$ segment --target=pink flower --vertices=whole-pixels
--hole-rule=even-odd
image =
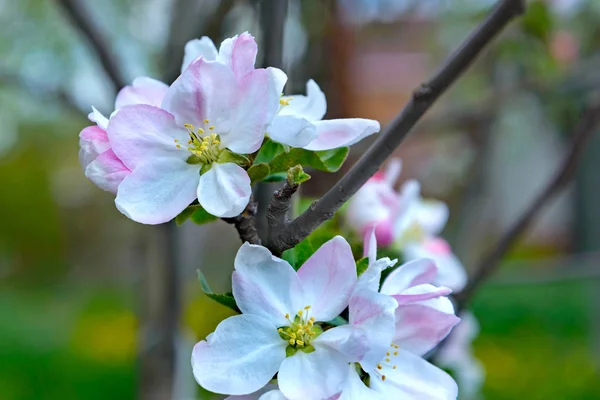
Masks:
[[[362,370],[369,375],[369,388],[363,383],[352,366],[340,400],[357,399],[457,399],[457,386],[449,375],[422,359],[421,356],[437,345],[460,320],[455,316],[452,304],[446,296],[450,293],[450,289],[436,287],[430,284],[436,275],[436,267],[431,261],[423,259],[410,262],[398,268],[390,274],[379,290],[379,283],[382,270],[395,264],[395,260],[384,259],[376,260],[376,242],[374,231],[365,247],[368,251],[370,265],[363,275],[359,278],[356,291],[350,301],[350,327],[365,333],[363,337],[370,350],[360,363]],[[379,313],[377,323],[373,324],[374,320],[357,317],[353,312],[352,304],[356,301],[355,297],[368,292],[380,297],[394,299],[398,306],[392,309],[393,314]],[[381,319],[393,321],[392,329]],[[355,307],[354,310],[361,310],[365,307]]]
[[[115,202],[119,210],[135,221],[150,224],[157,224],[171,220],[197,198],[206,211],[218,217],[232,217],[241,213],[247,204],[251,193],[250,180],[245,170],[234,162],[235,158],[232,153],[247,154],[258,150],[262,142],[265,130],[278,109],[278,94],[274,91],[269,71],[248,66],[249,73],[238,79],[230,67],[198,57],[184,72],[167,91],[161,107],[142,105],[126,106],[111,118],[108,128],[108,137],[115,153],[132,172],[120,183]],[[251,61],[244,52],[236,61],[236,65]]]
[[[87,117],[97,125],[84,128],[80,134],[80,152],[78,157],[87,177],[99,187],[104,190],[116,193],[118,186],[127,175],[131,172],[114,153],[106,132],[109,120],[92,106],[92,113]],[[168,87],[162,82],[146,77],[141,77],[133,80],[133,85],[125,87],[118,93],[115,104],[115,109],[117,110],[127,105],[140,104],[160,105]]]
[[[355,264],[350,247],[344,239],[338,236],[326,243],[304,263],[297,272],[285,261],[273,256],[262,246],[243,244],[236,257],[233,278],[233,293],[238,306],[243,314],[225,319],[208,338],[195,346],[192,356],[194,374],[199,384],[210,391],[226,394],[241,395],[252,393],[263,387],[278,373],[278,384],[283,395],[289,399],[326,399],[337,394],[346,378],[348,362],[360,361],[368,352],[360,333],[342,326],[323,331],[319,322],[332,320],[346,308],[357,281]],[[365,308],[377,311],[378,305],[365,301]]]
[[[414,180],[405,181],[399,192],[394,190],[394,184],[401,170],[400,160],[392,160],[384,172],[376,174],[361,188],[349,202],[346,214],[346,220],[350,228],[365,237],[375,228],[376,240],[383,246],[393,246],[398,248],[407,260],[426,258],[432,259],[438,267],[438,275],[434,282],[459,292],[465,285],[467,280],[466,271],[449,246],[439,235],[448,221],[448,208],[443,202],[423,199],[420,195],[420,184]]]

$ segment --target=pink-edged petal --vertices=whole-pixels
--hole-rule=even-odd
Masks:
[[[300,95],[294,95],[287,98],[289,101],[289,105],[283,107],[280,111],[280,115],[291,115],[311,121],[318,121],[322,119],[326,112],[327,106],[325,96],[315,81],[311,79],[306,83],[306,96]]]
[[[346,357],[347,362],[358,362],[363,359],[369,350],[369,344],[367,341],[367,336],[362,329],[358,329],[350,325],[343,325],[328,330],[316,338],[312,343],[317,348],[327,347],[337,351]]]
[[[244,243],[237,253],[234,264],[235,268],[232,279],[233,292],[237,305],[244,314],[257,315],[272,322],[273,326],[278,327],[290,324],[285,314],[295,315],[297,311],[303,307],[302,303],[303,293],[300,281],[295,271],[286,261],[273,256],[269,250],[259,245],[252,245],[248,243]]]
[[[388,399],[381,394],[371,389],[364,384],[357,373],[354,365],[350,364],[349,367],[348,377],[344,385],[341,396],[336,400],[385,400]]]
[[[436,287],[430,284],[421,284],[407,289],[400,294],[392,295],[397,300],[399,305],[405,305],[413,303],[436,298],[449,295],[453,291],[446,287]]]
[[[276,115],[273,120],[267,131],[270,138],[277,142],[285,144],[294,147],[304,147],[317,137],[316,128],[312,123],[305,119],[290,115]]]
[[[373,263],[377,260],[377,239],[375,233],[375,226],[373,226],[367,230],[364,236],[363,243],[363,257],[368,257],[369,265]]]
[[[202,127],[205,131],[208,127],[204,120],[209,120],[209,124],[215,126],[215,132],[221,134],[230,130],[234,123],[234,118],[240,94],[237,81],[231,69],[225,65],[215,61],[207,61],[201,58],[191,63],[188,67],[170,87],[165,96],[162,107],[174,115],[178,125],[191,124],[197,129]]]
[[[437,268],[434,262],[429,259],[418,259],[405,263],[389,274],[385,281],[382,283],[381,292],[385,294],[392,295],[399,294],[410,287],[426,283],[432,282],[435,278],[437,274]]]
[[[279,94],[274,87],[274,83],[270,71],[263,69],[257,69],[245,75],[240,81],[237,106],[235,110],[235,122],[229,131],[221,134],[221,141],[224,146],[237,153],[251,153],[259,149],[269,126],[276,114],[279,107]]]
[[[339,393],[342,389],[342,387],[347,378],[348,370],[348,363],[343,355],[334,350],[323,347],[309,354],[299,351],[294,355],[285,359],[280,368],[278,376],[278,381],[280,389],[286,397],[291,400],[320,399],[327,399]]]
[[[170,221],[185,209],[190,203],[196,199],[196,191],[198,184],[199,169],[197,165],[191,165],[182,160],[163,158],[158,158],[146,164],[141,164],[127,176],[119,185],[115,203],[118,209],[126,216],[135,221],[146,224],[158,224]]]
[[[415,221],[415,212],[419,206],[420,202],[420,183],[415,180],[407,180],[402,186],[400,190],[399,199],[398,203],[393,212],[394,228],[394,236],[397,238],[401,238]]]
[[[336,317],[347,307],[350,296],[357,282],[356,267],[350,246],[342,236],[337,236],[321,246],[302,266],[297,272],[305,291],[307,305],[311,306],[311,315],[315,317],[317,321],[328,321]]]
[[[346,213],[346,221],[358,234],[364,234],[367,230],[371,229],[373,225],[378,225],[391,218],[391,213],[389,209],[381,200],[377,186],[381,184],[369,180],[351,199],[348,203],[348,207]]]
[[[222,164],[214,163],[210,170],[201,175],[197,191],[198,201],[206,211],[213,215],[220,217],[234,217],[242,213],[249,201],[251,194],[250,178],[245,170],[236,164],[232,163],[228,163]]]
[[[378,292],[380,287],[381,275],[382,271],[388,268],[393,266],[397,263],[397,259],[391,260],[387,257],[377,260],[369,265],[367,269],[358,279],[356,289],[364,289],[373,291]]]
[[[350,301],[349,308],[349,322],[352,327],[362,333],[365,341],[369,347],[368,351],[360,362],[366,371],[375,368],[378,362],[383,359],[386,353],[389,349],[395,332],[395,316],[394,312],[397,306],[397,302],[392,297],[368,290],[359,290],[354,293]]]
[[[404,247],[403,252],[406,259],[429,258],[433,260],[437,267],[437,277],[432,281],[439,285],[446,286],[457,292],[464,288],[468,280],[468,276],[464,267],[458,258],[452,252],[447,242],[440,238],[427,238],[424,242],[416,243],[411,243]]]
[[[308,145],[303,148],[314,151],[327,150],[347,146],[354,144],[366,137],[380,131],[380,125],[377,121],[365,119],[336,119],[334,120],[326,120],[312,122],[315,124],[317,132],[317,138]]]
[[[207,339],[196,344],[193,351],[191,360],[195,379],[201,386],[210,391],[223,394],[241,395],[255,392],[267,384],[273,377],[286,357],[285,350],[287,342],[280,338],[276,328],[270,322],[258,316],[252,315],[239,315],[228,318],[220,323],[214,332]]]
[[[395,369],[388,367],[384,367],[380,374],[371,374],[370,384],[373,389],[383,394],[389,399],[416,400],[456,400],[458,393],[458,388],[454,381],[448,374],[419,357],[402,349],[398,349],[398,356],[394,358]],[[381,380],[381,374],[385,374],[386,380]]]
[[[252,35],[247,32],[241,34],[224,40],[221,44],[218,57],[218,60],[231,68],[238,79],[243,77],[254,69],[257,52],[257,45]]]
[[[106,131],[98,126],[88,126],[81,131],[80,136],[80,146],[79,159],[80,163],[84,169],[101,154],[110,149],[110,143],[107,136]]]
[[[187,42],[184,48],[184,55],[183,62],[181,68],[181,73],[183,73],[188,66],[195,60],[199,57],[203,57],[207,61],[213,61],[217,59],[218,52],[212,40],[208,36],[204,36],[199,39],[194,39]]]
[[[94,122],[101,128],[105,130],[107,129],[108,123],[108,119],[93,106],[92,107],[92,112],[88,115],[88,119],[93,122]]]
[[[128,168],[124,166],[120,159],[115,155],[113,151],[110,149],[101,154],[92,162],[88,165],[85,171],[86,177],[96,184],[100,188],[116,195],[119,184],[132,172]]]
[[[118,109],[128,105],[143,104],[153,105],[159,108],[168,89],[168,86],[162,82],[148,77],[139,77],[134,80],[132,85],[126,86],[119,91],[115,103],[115,108]]]
[[[186,130],[177,126],[171,114],[157,107],[146,105],[131,105],[120,109],[115,115],[111,117],[107,132],[113,150],[117,156],[129,169],[134,170],[138,164],[152,164],[166,159],[181,160],[184,164],[190,153],[185,147],[177,148],[176,140],[184,144],[190,139]]]
[[[402,348],[415,354],[422,355],[434,348],[442,340],[449,334],[452,329],[460,320],[455,314],[451,303],[449,299],[445,297],[437,298],[401,306],[396,309],[396,331],[394,337],[394,342]]]

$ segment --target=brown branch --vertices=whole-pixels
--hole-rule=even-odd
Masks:
[[[580,122],[575,128],[572,134],[572,144],[560,167],[544,189],[534,200],[524,212],[502,237],[496,245],[484,255],[482,259],[477,265],[465,289],[456,296],[457,310],[462,310],[469,303],[476,291],[485,280],[497,269],[502,258],[527,228],[545,206],[571,182],[584,149],[587,142],[600,124],[600,100],[596,99],[586,110],[582,116]]]
[[[234,225],[242,242],[248,242],[252,244],[262,244],[256,228],[256,223],[257,203],[251,198],[249,203],[241,214],[235,217],[229,218],[222,218],[223,221]]]
[[[86,12],[78,0],[56,0],[61,7],[74,26],[86,37],[102,66],[109,78],[116,92],[127,84],[121,72],[118,61],[111,49],[111,45]]]
[[[266,217],[268,224],[267,238],[277,237],[281,234],[281,230],[286,228],[286,224],[288,223],[289,214],[292,202],[292,197],[296,192],[300,185],[294,182],[290,179],[287,179],[282,187],[274,192],[273,196],[270,202],[266,213]],[[266,243],[267,247],[271,248],[271,243]],[[275,255],[280,255],[275,248]]]
[[[275,250],[281,252],[294,246],[306,237],[323,222],[333,217],[336,211],[373,175],[386,159],[403,140],[423,115],[433,104],[466,70],[489,43],[513,19],[525,11],[525,0],[501,0],[486,19],[463,43],[448,59],[442,67],[429,82],[423,84],[414,91],[412,98],[396,118],[352,168],[323,197],[312,204],[310,208],[293,221],[276,237],[270,239]]]

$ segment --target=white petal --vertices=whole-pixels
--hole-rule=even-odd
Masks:
[[[237,253],[235,260],[235,271],[232,279],[233,293],[237,304],[241,311],[246,314],[258,315],[273,322],[274,326],[280,327],[289,324],[285,316],[288,312],[292,318],[303,305],[301,303],[303,296],[301,284],[297,274],[287,262],[272,255],[268,249],[259,245],[252,245],[248,243],[244,243]]]
[[[365,342],[369,345],[369,350],[361,361],[361,365],[367,370],[374,368],[379,361],[383,359],[390,346],[395,333],[395,316],[394,312],[397,306],[397,302],[392,297],[368,290],[360,290],[354,293],[350,301],[349,310],[349,321],[352,327],[362,332]]]
[[[458,389],[453,379],[446,373],[440,369],[430,364],[421,358],[402,349],[398,349],[399,355],[393,359],[397,369],[386,367],[380,372],[386,376],[385,380],[380,379],[380,374],[371,374],[370,384],[373,389],[383,394],[390,399],[415,400],[456,400],[458,393]]]
[[[344,385],[342,395],[336,400],[386,400],[386,398],[379,393],[369,388],[361,381],[359,376],[356,371],[355,366],[351,364],[349,367],[349,371],[348,378]]]
[[[209,213],[219,217],[233,217],[238,215],[243,212],[250,199],[251,193],[250,179],[246,171],[235,163],[227,163],[223,164],[213,163],[210,170],[200,176],[199,184],[197,188],[197,195],[199,203]]]
[[[287,358],[282,364],[278,376],[278,380],[280,389],[286,397],[291,400],[322,399],[327,399],[339,393],[348,375],[347,362],[345,358],[339,353],[325,347],[308,354],[301,351],[292,356]]]
[[[111,148],[100,155],[86,167],[85,172],[86,177],[96,184],[100,188],[110,192],[116,194],[119,185],[127,175],[131,173],[115,155]]]
[[[349,325],[343,325],[327,330],[315,339],[312,343],[317,349],[325,346],[329,348],[337,351],[345,356],[347,362],[358,362],[363,359],[365,355],[369,350],[369,343],[364,331],[353,326]]]
[[[92,107],[92,112],[88,115],[88,119],[93,122],[94,122],[101,128],[105,130],[107,129],[108,123],[108,119],[93,106]]]
[[[439,239],[436,238],[432,239],[427,239],[423,242],[407,244],[402,251],[406,259],[429,258],[433,260],[437,267],[437,275],[434,281],[437,285],[448,287],[457,292],[463,289],[467,282],[468,278],[465,268],[457,257],[449,250],[440,251],[436,246],[432,245],[431,241],[436,241]]]
[[[381,289],[381,293],[391,295],[400,294],[410,287],[426,283],[431,283],[437,274],[437,268],[434,262],[429,259],[419,259],[405,263],[392,272],[391,272],[383,283]]]
[[[287,115],[276,115],[267,132],[270,138],[277,142],[285,144],[294,147],[304,147],[317,137],[316,128],[312,123],[303,118],[299,118],[295,116]]]
[[[449,214],[448,206],[443,202],[435,200],[431,200],[421,200],[415,214],[415,217],[418,225],[422,227],[428,235],[437,235],[442,231],[448,220]]]
[[[340,147],[349,146],[358,142],[364,138],[380,131],[380,125],[377,121],[365,119],[337,119],[335,120],[326,120],[314,122],[317,130],[317,138],[308,145],[303,148],[315,151],[332,149]]]
[[[168,89],[168,85],[160,81],[147,77],[139,77],[134,80],[132,85],[129,85],[121,89],[118,94],[115,103],[115,109],[120,109],[127,105],[144,104],[160,107],[164,97]]]
[[[307,82],[306,86],[307,96],[295,95],[288,97],[289,101],[289,105],[281,108],[280,115],[292,115],[300,118],[304,118],[309,121],[318,121],[322,119],[326,112],[326,108],[327,106],[325,96],[315,81],[311,79]]]
[[[264,387],[257,391],[253,393],[245,395],[233,396],[229,396],[224,400],[260,400],[265,398],[262,396],[274,392],[279,392],[277,385],[269,383]],[[285,400],[285,398],[282,399]]]
[[[199,342],[194,348],[192,355],[192,364],[194,375],[198,383],[207,390],[217,393],[239,395],[255,392],[267,384],[278,370],[285,357],[286,341],[280,338],[276,328],[268,321],[258,316],[244,315],[239,315],[228,318],[220,323],[213,334],[208,337],[206,341]]]
[[[115,204],[120,211],[132,220],[146,224],[157,224],[169,221],[183,211],[196,197],[199,169],[197,165],[191,165],[182,160],[159,158],[147,164],[141,164],[119,184]]]
[[[247,31],[231,38],[226,39],[222,42],[219,50],[218,59],[219,62],[223,63],[232,69],[238,79],[242,78],[245,75],[253,70],[257,53],[257,45],[255,40]]]
[[[397,158],[392,158],[387,164],[384,173],[384,178],[387,183],[390,187],[394,186],[397,180],[400,175],[402,168],[402,163],[401,159]]]
[[[357,279],[356,272],[356,266],[350,246],[342,236],[337,236],[321,246],[302,266],[297,272],[305,290],[307,305],[311,306],[310,314],[315,317],[317,321],[328,321],[336,317],[347,307],[350,296],[356,284]]]
[[[270,75],[270,79],[273,81],[273,85],[274,89],[279,96],[283,93],[285,85],[287,81],[287,75],[280,69],[273,67],[266,68],[268,69]]]
[[[218,52],[212,40],[208,36],[204,36],[199,39],[194,39],[187,42],[185,46],[183,62],[181,68],[181,73],[185,72],[184,71],[196,58],[201,57],[208,61],[212,61],[216,60]]]
[[[382,271],[388,268],[393,266],[397,263],[397,259],[391,260],[387,257],[380,259],[369,265],[367,269],[358,279],[357,288],[367,289],[375,292],[379,291],[381,276]]]
[[[259,398],[259,400],[287,400],[286,398],[281,391],[277,390],[273,390],[266,393]]]

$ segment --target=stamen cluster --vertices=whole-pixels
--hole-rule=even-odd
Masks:
[[[312,306],[305,306],[304,309],[299,310],[292,321],[289,314],[285,315],[286,319],[290,322],[289,326],[279,328],[278,331],[282,339],[287,340],[289,344],[288,348],[296,350],[302,350],[306,352],[310,352],[314,350],[310,344],[311,340],[312,340],[322,333],[322,329],[317,325],[315,325],[315,317],[309,317],[309,311]]]

